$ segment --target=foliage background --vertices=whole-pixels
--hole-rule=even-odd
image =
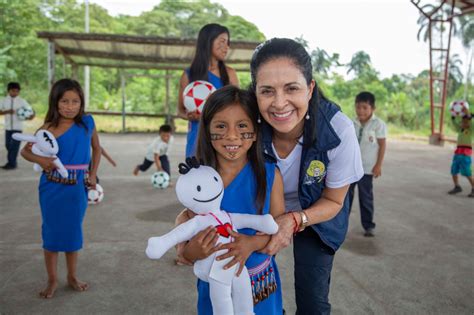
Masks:
[[[0,0],[0,85],[5,87],[8,81],[19,81],[22,85],[22,96],[30,102],[38,113],[38,122],[47,110],[47,70],[46,66],[47,50],[46,41],[37,38],[36,31],[61,31],[84,32],[84,5],[74,0]],[[310,50],[304,38],[298,38],[312,55],[315,74],[318,83],[326,95],[341,106],[344,112],[353,117],[353,101],[356,94],[364,90],[373,92],[377,100],[377,115],[388,122],[392,133],[408,132],[423,135],[430,134],[429,85],[429,73],[427,69],[416,75],[398,74],[383,80],[371,64],[369,55],[363,51],[357,52],[349,63],[341,64],[337,53],[330,55],[322,48]],[[206,23],[215,22],[227,26],[231,32],[231,39],[262,41],[266,38],[255,25],[238,16],[231,15],[222,5],[203,0],[188,2],[164,0],[150,11],[144,12],[139,16],[120,15],[115,17],[110,16],[105,9],[96,4],[90,4],[90,32],[95,33],[105,33],[165,36],[187,38],[196,38],[199,30]],[[137,77],[127,81],[127,111],[157,113],[164,112],[165,80]],[[88,110],[121,110],[120,79],[118,69],[93,68],[91,70],[91,98]],[[456,99],[462,99],[467,93],[467,100],[474,108],[474,97],[469,94],[472,78],[463,78],[467,65],[460,63],[459,56],[453,55],[450,62],[450,79],[448,103]],[[455,36],[460,36],[468,52],[472,48],[474,33],[474,17],[458,19]],[[127,119],[128,130],[157,130],[161,121],[142,118]],[[109,117],[97,117],[99,130],[106,131],[119,131],[121,124],[120,119]],[[56,58],[56,77],[70,76],[70,69],[61,58]],[[176,70],[171,90],[172,111],[176,109],[178,82],[181,72]],[[419,18],[420,29],[419,40],[426,40],[426,20]],[[248,73],[238,73],[243,88],[251,81]],[[160,74],[159,70],[126,70],[130,73]],[[343,67],[354,78],[346,79],[334,70]],[[185,122],[179,122],[178,128],[185,131]],[[447,121],[447,134],[451,132]],[[83,71],[79,71],[81,82]]]

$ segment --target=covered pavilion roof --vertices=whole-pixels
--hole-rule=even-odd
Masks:
[[[57,32],[49,32],[41,31],[36,34],[42,38],[54,43],[55,53],[63,55],[67,62],[73,65],[124,68],[160,69],[181,70],[190,65],[194,55],[196,40],[192,39],[168,38],[153,36],[124,35],[89,33]],[[255,48],[260,43],[245,41],[232,41],[225,63],[238,71],[248,71],[251,57]]]

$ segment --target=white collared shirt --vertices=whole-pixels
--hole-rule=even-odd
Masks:
[[[387,136],[386,124],[379,118],[372,114],[371,118],[363,125],[361,123],[358,118],[353,119],[356,135],[359,141],[360,148],[362,159],[364,174],[372,174],[373,167],[376,165],[379,149],[378,139],[385,139]]]
[[[145,158],[150,161],[154,161],[154,154],[158,154],[160,156],[168,155],[171,145],[172,144],[174,140],[173,136],[171,136],[168,143],[164,142],[158,135],[158,137],[154,139],[152,143],[148,146],[147,151]]]
[[[0,110],[4,111],[13,109],[15,113],[11,114],[5,114],[5,130],[23,130],[23,121],[18,118],[16,111],[22,107],[31,109],[31,106],[22,98],[18,96],[13,98],[9,95],[8,95],[0,101]]]

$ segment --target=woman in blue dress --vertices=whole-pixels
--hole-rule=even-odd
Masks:
[[[190,67],[183,72],[180,81],[180,88],[178,97],[178,116],[189,121],[188,126],[186,153],[186,158],[195,155],[196,144],[198,132],[200,114],[197,112],[188,112],[184,106],[183,97],[183,92],[186,86],[191,82],[198,80],[208,81],[217,89],[229,84],[239,86],[239,82],[235,70],[225,65],[224,60],[228,52],[230,43],[230,35],[227,28],[218,24],[213,24],[204,25],[199,32],[196,46],[195,55]]]
[[[43,157],[33,154],[31,150],[31,144],[27,144],[22,151],[22,156],[27,160],[39,164],[43,170],[39,185],[39,196],[42,218],[42,236],[45,261],[48,277],[48,283],[46,288],[39,295],[44,298],[52,298],[58,284],[57,267],[58,252],[65,252],[67,267],[67,282],[75,291],[85,291],[88,287],[87,283],[80,281],[76,276],[76,271],[78,252],[82,247],[83,242],[82,229],[82,224],[87,206],[87,190],[86,185],[95,188],[97,170],[100,159],[101,151],[93,117],[84,113],[84,98],[82,89],[78,82],[70,79],[63,79],[58,81],[53,85],[49,99],[49,106],[44,125],[39,129],[45,129],[49,131],[56,137],[59,149],[57,155],[68,171],[68,178],[62,178],[55,169],[54,158]],[[91,146],[92,148],[92,164],[89,172],[88,169],[91,158]]]
[[[227,86],[213,93],[208,100],[201,118],[197,151],[197,157],[206,165],[214,167],[222,177],[225,188],[221,208],[231,213],[264,214],[270,213],[274,218],[284,213],[283,185],[281,176],[274,163],[265,163],[260,147],[260,140],[257,130],[257,115],[256,108],[248,93],[233,86]],[[256,231],[252,229],[242,229],[237,232],[228,231],[235,240],[231,243],[215,248],[215,250],[228,249],[227,253],[219,258],[234,257],[229,263],[228,267],[238,263],[240,267],[238,273],[240,274],[243,264],[247,267],[251,280],[254,308],[254,312],[258,315],[281,315],[283,311],[280,279],[277,266],[274,257],[260,252],[270,240],[270,235],[255,235]],[[204,315],[213,314],[208,283],[200,280],[197,285],[198,291],[198,315]],[[185,258],[192,261],[206,257],[213,252],[197,254],[202,256],[194,256],[192,244],[188,244],[184,252]],[[192,216],[192,212],[188,210],[188,216]],[[196,250],[200,251],[199,245]]]

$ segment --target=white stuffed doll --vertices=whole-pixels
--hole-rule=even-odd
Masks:
[[[149,238],[145,254],[151,259],[159,259],[171,248],[180,243],[189,240],[199,232],[211,225],[215,226],[219,235],[218,242],[223,244],[230,243],[232,240],[226,228],[234,230],[245,228],[250,228],[268,234],[275,234],[278,230],[278,226],[271,215],[257,215],[228,213],[220,209],[220,206],[224,191],[223,181],[218,173],[212,167],[200,165],[198,160],[194,157],[185,159],[187,164],[182,163],[178,166],[181,175],[178,179],[176,185],[176,192],[179,200],[183,205],[197,214],[194,218],[178,226],[168,233],[162,236]],[[221,315],[240,314],[244,315],[253,314],[253,302],[249,275],[245,265],[239,277],[235,276],[238,264],[226,270],[222,269],[233,257],[218,261],[214,258],[226,252],[226,250],[221,250],[206,258],[195,262],[194,267],[194,273],[200,279],[209,283],[211,301],[214,314]]]
[[[60,160],[56,155],[58,153],[59,149],[56,139],[52,133],[43,129],[39,129],[35,135],[28,135],[20,133],[14,133],[12,136],[14,140],[21,141],[25,141],[33,143],[32,149],[32,153],[40,156],[47,157],[57,157],[53,162],[56,166],[59,173],[63,178],[68,178],[68,172]],[[41,166],[35,163],[33,167],[35,171],[42,171]]]

